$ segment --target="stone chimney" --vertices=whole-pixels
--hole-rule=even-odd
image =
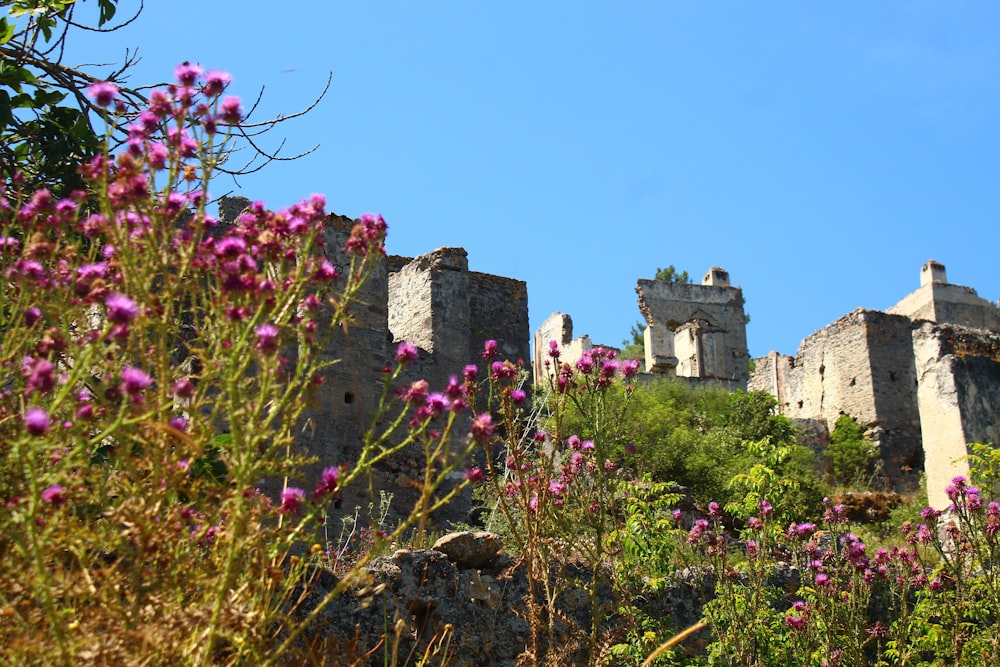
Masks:
[[[729,287],[731,285],[729,274],[726,270],[718,266],[712,266],[702,279],[702,285],[709,286]]]
[[[946,270],[944,265],[934,260],[929,260],[922,266],[920,282],[921,287],[934,283],[947,284]]]

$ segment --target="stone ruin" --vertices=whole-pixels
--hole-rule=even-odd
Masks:
[[[838,416],[846,413],[860,422],[878,446],[886,483],[902,491],[915,488],[921,471],[925,472],[931,504],[939,508],[949,505],[942,491],[953,476],[968,473],[966,442],[1000,443],[1000,306],[978,296],[973,288],[948,283],[945,266],[932,260],[922,266],[920,287],[885,312],[857,309],[803,340],[795,357],[774,352],[754,360],[752,376],[749,370],[742,291],[731,285],[728,272],[716,266],[709,270],[699,285],[640,279],[637,286],[639,308],[648,325],[644,333],[645,377],[659,375],[721,386],[730,390],[764,390],[776,397],[781,412],[818,436],[815,440],[822,445]],[[537,379],[553,371],[545,365],[549,340],[556,340],[563,348],[561,361],[572,363],[594,345],[586,335],[574,339],[571,316],[555,312],[535,331],[533,369]]]
[[[884,312],[859,308],[804,339],[795,357],[774,352],[756,359],[751,377],[741,288],[731,285],[729,273],[713,266],[698,285],[642,279],[637,281],[638,306],[648,326],[644,332],[645,376],[677,377],[689,382],[715,384],[730,390],[765,390],[777,398],[781,413],[819,432],[819,443],[842,413],[858,419],[878,446],[886,482],[900,490],[912,489],[924,470],[932,505],[947,506],[942,490],[955,475],[968,473],[967,442],[1000,443],[1000,306],[978,296],[973,288],[948,283],[944,265],[930,260],[921,269],[920,287]],[[383,368],[392,364],[396,344],[404,339],[420,347],[420,357],[402,381],[424,378],[436,389],[476,358],[486,339],[497,339],[502,358],[529,359],[527,287],[523,281],[470,271],[466,252],[460,248],[440,248],[417,258],[390,256],[376,268],[351,311],[353,325],[333,332],[326,352],[331,362],[299,440],[324,466],[357,459],[362,436],[381,397]],[[572,363],[593,346],[589,336],[574,338],[571,317],[554,312],[534,334],[533,376],[540,380],[553,370],[545,365],[548,341],[555,340],[563,348],[561,361]],[[375,475],[372,485],[344,499],[348,508],[374,501],[368,493],[387,489],[405,502],[423,471],[418,452],[400,454]],[[341,249],[355,221],[331,214],[326,234],[329,259],[343,269],[349,261]],[[233,220],[249,202],[239,197],[220,203],[220,219]]]
[[[400,384],[426,378],[432,391],[443,390],[450,376],[461,376],[464,365],[476,362],[486,340],[496,339],[501,358],[529,360],[529,332],[526,282],[469,270],[466,250],[459,248],[440,248],[417,258],[389,256],[375,268],[349,312],[353,322],[348,328],[324,332],[331,338],[323,353],[331,363],[323,372],[324,383],[317,390],[298,441],[309,454],[320,459],[309,475],[316,480],[322,467],[356,461],[361,451],[363,434],[370,425],[382,393],[383,368],[395,365],[395,349],[403,339],[419,347],[419,359],[406,369]],[[344,491],[341,504],[345,513],[378,501],[381,490],[394,495],[393,505],[401,510],[410,508],[423,472],[422,449],[397,455],[373,474],[372,485]],[[349,257],[342,251],[355,220],[331,214],[326,227],[325,251],[331,262],[343,271],[349,266]],[[250,204],[246,198],[234,197],[220,201],[220,220],[233,221]],[[454,517],[439,517],[466,520],[468,508],[456,507]]]
[[[647,323],[644,331],[645,373],[667,377],[682,377],[689,381],[717,384],[733,391],[747,388],[749,372],[744,301],[741,288],[732,286],[728,272],[717,265],[706,272],[701,284],[696,284],[640,279],[636,287],[639,308]],[[588,335],[573,339],[571,316],[556,312],[551,315],[534,334],[533,376],[540,379],[552,371],[545,366],[548,341],[555,340],[562,348],[562,361],[572,363],[593,346]]]
[[[858,308],[803,340],[795,357],[772,352],[757,360],[748,388],[767,391],[778,399],[781,411],[790,418],[816,423],[829,429],[841,414],[848,414],[868,429],[870,437],[877,443],[887,481],[902,489],[913,488],[921,471],[925,471],[930,503],[942,509],[950,504],[942,492],[953,476],[969,473],[966,442],[1000,443],[1000,306],[979,297],[972,288],[948,283],[944,265],[931,260],[922,267],[920,287],[885,312]]]

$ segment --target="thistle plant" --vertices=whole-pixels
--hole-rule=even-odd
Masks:
[[[500,441],[487,441],[486,456],[489,482],[496,511],[503,516],[516,549],[524,559],[532,592],[528,600],[532,638],[527,657],[538,662],[546,648],[554,650],[561,634],[572,630],[558,609],[558,600],[568,582],[555,576],[552,564],[570,558],[582,559],[589,567],[590,626],[579,632],[588,660],[596,665],[604,639],[601,625],[612,610],[602,607],[600,590],[616,586],[611,565],[621,519],[619,511],[629,490],[620,477],[620,429],[632,391],[630,383],[638,371],[638,361],[617,361],[615,351],[595,347],[571,365],[560,362],[561,351],[554,341],[549,344],[547,367],[553,370],[545,383],[537,387],[534,405],[529,406],[522,386],[524,374],[510,361],[492,360],[485,398],[498,415]],[[488,344],[483,356],[493,360],[493,353]]]
[[[439,405],[428,394],[399,401],[395,385],[413,347],[401,344],[396,366],[386,369],[382,402],[368,432],[358,461],[323,461],[316,479],[301,476],[311,458],[295,447],[295,434],[312,390],[322,381],[328,332],[348,324],[358,291],[384,254],[386,223],[379,215],[362,215],[345,240],[327,228],[324,197],[316,195],[276,213],[255,202],[231,224],[220,223],[207,211],[209,183],[242,117],[239,98],[227,95],[231,76],[186,63],[176,69],[177,83],[149,95],[149,105],[127,127],[128,138],[115,156],[108,151],[80,167],[89,188],[57,201],[48,191],[24,192],[14,183],[0,198],[0,368],[0,591],[0,644],[5,661],[16,663],[268,664],[285,660],[302,646],[301,633],[368,562],[363,557],[313,609],[300,609],[303,593],[324,563],[323,546],[314,543],[333,499],[392,452],[419,442],[428,463],[420,502],[387,539],[391,539],[458,493],[462,484],[440,498],[433,496],[446,476],[460,467],[464,450],[447,444],[468,403],[459,396]],[[88,91],[111,128],[120,121],[115,86],[96,82]]]

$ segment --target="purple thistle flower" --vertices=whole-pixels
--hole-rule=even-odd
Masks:
[[[108,320],[116,324],[127,324],[134,320],[139,314],[139,308],[137,304],[127,296],[116,293],[111,293],[105,300],[105,305],[108,310],[107,316]]]
[[[37,407],[32,407],[27,410],[24,415],[25,426],[28,433],[33,436],[40,436],[45,434],[49,429],[51,425],[51,421],[49,415],[43,408]]]
[[[336,492],[338,488],[340,471],[339,467],[327,467],[322,472],[321,477],[321,481],[314,491],[314,498],[319,498]]]
[[[49,392],[55,387],[56,381],[53,364],[46,359],[34,359],[29,357],[24,360],[23,365],[26,376],[25,393],[28,394],[37,391],[44,394]]]
[[[621,371],[624,378],[630,378],[637,375],[641,362],[638,360],[626,360],[621,363]]]
[[[107,107],[111,105],[117,96],[119,91],[118,87],[111,83],[107,82],[93,82],[87,89],[88,96],[92,98],[98,106]]]
[[[30,328],[41,319],[42,315],[41,310],[36,307],[30,307],[25,310],[24,317],[24,322],[26,326]]]
[[[513,389],[510,396],[514,405],[521,406],[526,402],[527,396],[525,391],[521,389]]]
[[[41,496],[43,501],[55,507],[57,507],[65,503],[66,497],[63,487],[58,484],[54,484],[43,490]]]
[[[484,473],[481,467],[475,467],[468,469],[465,473],[465,477],[469,482],[473,483],[477,483],[481,481],[484,477]]]
[[[152,384],[152,378],[146,373],[140,369],[133,367],[126,367],[122,369],[121,378],[121,385],[126,394],[132,397],[136,397],[140,393]]]
[[[289,512],[296,513],[300,510],[301,505],[305,500],[305,493],[302,489],[294,487],[286,487],[281,494],[281,505],[279,509],[279,513],[285,513]]]
[[[463,372],[463,377],[466,381],[471,382],[475,380],[478,373],[478,367],[473,364],[469,364],[464,367]]]
[[[426,399],[426,406],[429,410],[430,415],[435,417],[448,410],[450,403],[442,392],[431,392]]]
[[[193,86],[196,81],[201,75],[203,70],[199,65],[188,62],[184,62],[175,69],[175,76],[180,84],[186,87]]]
[[[205,75],[204,93],[208,96],[215,97],[222,93],[231,82],[232,79],[230,74],[224,71],[212,70]]]
[[[478,442],[486,442],[493,435],[495,428],[492,417],[489,413],[481,413],[473,418],[471,430],[471,434],[474,440]]]
[[[492,339],[485,341],[482,356],[483,359],[495,359],[497,356],[497,341]]]
[[[240,99],[234,96],[228,96],[223,101],[221,105],[222,117],[225,122],[232,125],[238,124],[242,119],[242,115]]]
[[[419,354],[416,346],[406,341],[401,341],[397,348],[395,356],[397,362],[401,364],[409,364],[415,362],[418,358]]]
[[[276,325],[269,323],[263,323],[254,330],[257,337],[256,349],[263,354],[268,355],[273,354],[278,348],[277,338],[280,332]]]
[[[194,394],[195,388],[193,383],[188,379],[183,379],[174,383],[173,388],[173,393],[176,397],[184,399],[192,397]]]

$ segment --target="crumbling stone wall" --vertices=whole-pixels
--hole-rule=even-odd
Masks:
[[[943,491],[955,475],[969,475],[969,464],[964,458],[968,453],[967,442],[1000,443],[1000,336],[999,332],[944,325],[936,326],[930,323],[923,323],[913,330],[914,355],[918,377],[918,400],[923,432],[929,502],[932,506],[943,509],[950,504]]]
[[[647,323],[645,342],[646,371],[673,376],[712,380],[733,390],[746,388],[749,374],[744,301],[741,289],[730,284],[729,273],[720,267],[713,267],[704,275],[701,285],[640,279],[636,286],[639,308]]]
[[[419,347],[419,358],[401,379],[402,384],[421,378],[428,380],[432,391],[443,389],[451,375],[461,376],[465,364],[476,363],[484,340],[495,339],[501,352],[516,359],[529,357],[527,287],[523,281],[469,271],[466,251],[460,248],[441,248],[416,258],[389,256],[375,268],[350,310],[351,326],[320,329],[316,334],[328,341],[321,354],[332,363],[323,370],[323,384],[317,389],[298,440],[305,452],[320,459],[309,475],[315,479],[322,468],[356,460],[382,392],[383,368],[394,365],[395,348],[404,339]],[[399,511],[412,506],[408,501],[416,496],[414,481],[424,472],[419,450],[399,454],[374,475],[372,488],[376,497],[372,498],[367,487],[345,490],[341,504],[345,513],[377,501],[380,490],[392,493]],[[329,215],[325,233],[325,251],[330,262],[345,272],[351,263],[343,248],[355,221],[345,216]],[[234,220],[250,203],[244,198],[226,198],[219,204],[222,222]],[[447,519],[466,519],[466,509],[458,502]],[[327,317],[317,317],[317,322],[329,324],[330,304],[326,304]],[[294,481],[307,484],[311,479]]]
[[[938,493],[959,470],[950,462],[965,454],[966,441],[1000,442],[1000,376],[995,375],[996,358],[991,330],[1000,330],[1000,308],[976,295],[972,288],[948,284],[944,265],[931,260],[921,268],[921,287],[885,312],[858,309],[805,339],[794,358],[773,352],[757,360],[748,387],[766,391],[777,397],[781,411],[793,419],[822,419],[830,429],[840,413],[851,415],[868,428],[870,437],[878,444],[886,477],[899,488],[913,487],[921,470],[926,470],[930,493]],[[941,330],[925,320],[961,324],[972,329],[950,325]],[[962,335],[941,333],[962,330]]]
[[[645,373],[685,378],[689,382],[721,385],[731,390],[746,389],[749,369],[742,290],[731,285],[728,272],[719,267],[711,267],[699,285],[639,279],[636,287],[639,307],[647,323],[644,333]],[[535,331],[533,368],[536,379],[545,376],[549,341],[555,340],[561,347],[560,362],[572,364],[585,352],[595,346],[587,335],[573,338],[573,325],[570,316],[556,311]]]
[[[911,337],[911,321],[905,317],[868,310],[858,309],[811,335],[802,342],[795,357],[772,353],[755,361],[755,370],[748,385],[750,389],[767,391],[776,397],[783,414],[795,420],[821,419],[831,428],[841,414],[848,414],[870,430],[870,435],[878,445],[886,476],[890,479],[914,483],[922,463],[919,416],[916,407],[916,386]]]

